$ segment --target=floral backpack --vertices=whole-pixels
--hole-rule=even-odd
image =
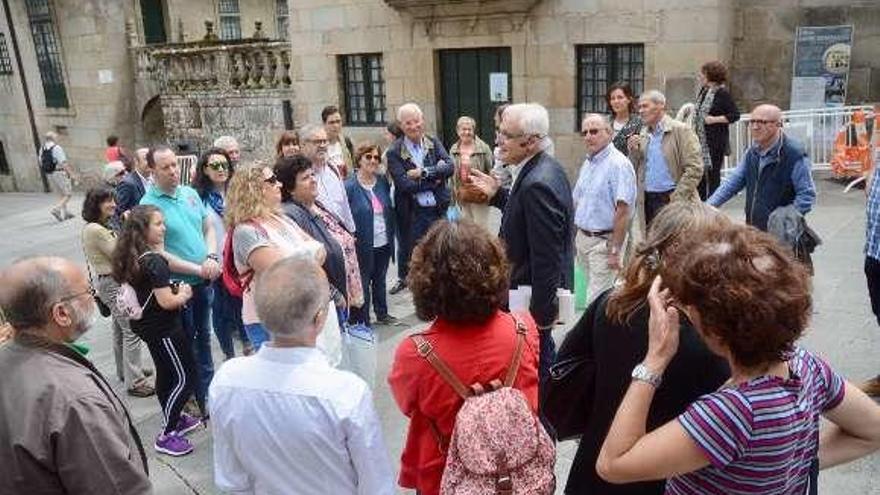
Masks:
[[[457,393],[465,401],[456,415],[452,437],[448,444],[432,421],[431,427],[441,449],[448,453],[441,483],[441,495],[482,495],[486,494],[511,495],[553,495],[555,488],[555,446],[537,418],[532,412],[523,393],[512,387],[518,371],[525,343],[526,327],[515,315],[517,338],[515,351],[503,381],[496,379],[485,385],[477,383],[468,386],[464,385],[434,351],[431,343],[420,334],[411,336],[419,353]]]

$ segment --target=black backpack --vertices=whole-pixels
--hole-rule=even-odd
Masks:
[[[55,172],[57,167],[56,161],[52,152],[52,151],[56,145],[53,144],[51,147],[45,148],[41,151],[40,158],[40,166],[42,173],[49,174]]]

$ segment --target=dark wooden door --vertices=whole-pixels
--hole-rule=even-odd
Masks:
[[[163,0],[140,0],[145,40],[146,44],[157,44],[167,42],[163,4]]]
[[[441,112],[441,138],[448,148],[457,140],[456,123],[460,116],[471,116],[477,123],[476,134],[492,147],[495,140],[494,113],[497,106],[509,100],[511,93],[511,49],[506,47],[492,48],[445,50],[439,51],[440,86],[442,107]],[[490,92],[490,83],[494,78],[495,90]]]

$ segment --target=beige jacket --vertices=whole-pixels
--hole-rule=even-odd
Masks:
[[[687,200],[700,201],[697,189],[703,174],[703,161],[698,137],[690,127],[666,115],[662,119],[660,124],[663,130],[662,149],[671,176],[676,183],[676,187],[671,196],[671,201]],[[629,151],[629,157],[634,166],[638,185],[636,222],[638,227],[634,233],[637,239],[644,239],[646,232],[644,216],[644,197],[647,147],[650,137],[650,131],[646,125],[640,130],[638,147]]]
[[[27,333],[18,332],[13,341],[0,346],[0,375],[3,381],[0,393],[0,494],[69,494],[147,495],[153,492],[148,475],[146,456],[137,433],[123,402],[116,396],[109,384],[88,360],[68,347],[47,343]]]

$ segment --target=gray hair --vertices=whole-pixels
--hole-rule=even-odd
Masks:
[[[586,113],[582,120],[582,124],[588,120],[596,120],[602,122],[603,128],[610,131],[612,130],[611,123],[609,116],[596,113]]]
[[[319,132],[322,131],[326,132],[324,125],[314,124],[305,124],[300,128],[299,132],[301,139],[306,140],[312,139],[314,135]]]
[[[476,130],[476,123],[474,119],[472,117],[468,116],[461,116],[457,121],[456,125],[456,129],[466,124],[468,124],[473,128]]]
[[[50,321],[53,306],[70,292],[70,284],[61,271],[64,265],[71,262],[61,258],[51,257],[29,257],[17,261],[3,271],[0,278],[0,306],[9,324],[18,331],[46,326]]]
[[[238,147],[239,145],[238,141],[232,136],[226,135],[216,138],[213,143],[213,146],[219,148],[226,150],[233,147]]]
[[[552,148],[553,144],[549,136],[549,114],[545,107],[537,103],[521,103],[508,106],[504,111],[503,118],[516,123],[523,134],[538,136],[541,140],[538,149],[545,150]]]
[[[410,102],[411,103],[406,103],[399,107],[396,114],[398,121],[403,121],[403,116],[407,114],[416,114],[421,117],[423,117],[423,113],[421,109],[417,104]]]
[[[666,105],[666,98],[664,94],[658,90],[651,89],[646,91],[641,94],[639,100],[648,100],[661,105]]]
[[[321,268],[313,259],[302,256],[291,256],[277,261],[263,273],[257,280],[254,297],[258,316],[266,329],[273,334],[289,336],[302,336],[311,326],[318,311],[329,303],[329,283]]]

